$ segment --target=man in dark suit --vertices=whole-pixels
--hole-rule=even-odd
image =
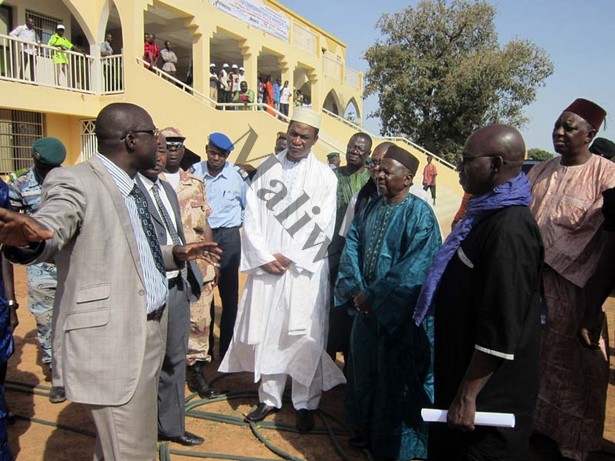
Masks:
[[[71,167],[54,169],[46,178],[41,207],[34,217],[0,209],[0,243],[5,243],[4,254],[15,263],[33,263],[55,260],[58,271],[58,287],[54,309],[58,308],[54,349],[61,353],[66,396],[71,401],[85,404],[96,424],[97,438],[95,460],[152,460],[156,454],[157,389],[164,348],[165,312],[168,290],[165,271],[184,267],[187,260],[211,257],[217,259],[215,244],[208,242],[160,247],[153,237],[153,225],[141,191],[135,185],[134,178],[138,170],[155,166],[158,133],[149,114],[139,106],[126,103],[114,103],[103,108],[95,121],[99,153],[90,160]]]
[[[168,324],[166,334],[166,346],[158,390],[158,440],[167,440],[188,446],[201,445],[205,439],[185,430],[185,393],[186,358],[190,326],[190,301],[196,301],[200,297],[202,282],[202,274],[192,260],[183,271],[175,270],[167,272],[169,292],[168,301]],[[144,193],[160,245],[181,244],[186,240],[184,234],[177,195],[170,184],[157,178],[164,171],[167,156],[165,136],[159,133],[156,167],[140,171],[137,177],[137,183]]]

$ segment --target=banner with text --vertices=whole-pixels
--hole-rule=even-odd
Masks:
[[[289,41],[290,20],[282,14],[266,6],[260,0],[210,0],[210,4],[227,13],[284,41]]]

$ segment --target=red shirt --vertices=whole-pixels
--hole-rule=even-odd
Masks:
[[[423,185],[425,185],[430,186],[435,184],[435,178],[437,175],[437,169],[435,165],[436,164],[430,163],[425,166],[423,173]]]

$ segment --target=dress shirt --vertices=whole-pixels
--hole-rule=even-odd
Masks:
[[[174,211],[168,198],[166,192],[159,179],[154,182],[139,173],[140,178],[143,183],[152,202],[156,206],[156,200],[153,193],[154,184],[158,185],[159,194],[162,202],[169,216],[176,231],[178,229]],[[166,271],[167,279],[175,279],[179,274],[179,270],[172,271]],[[172,244],[172,238],[168,229],[165,224],[166,236],[166,244]],[[156,209],[157,213],[162,216],[160,211]]]
[[[113,55],[113,50],[109,42],[108,41],[104,41],[101,46],[100,53],[101,51],[101,56],[103,56],[104,57]]]
[[[128,210],[138,249],[139,257],[144,276],[147,305],[147,314],[155,311],[165,304],[168,294],[168,285],[166,276],[158,271],[148,242],[138,215],[136,203],[130,193],[137,183],[128,174],[103,155],[97,154],[97,156],[110,173],[120,192],[123,197]]]
[[[34,29],[29,29],[26,24],[19,26],[9,33],[10,36],[15,37],[21,40],[27,41],[36,44],[37,40],[36,33]],[[33,45],[21,44],[21,50],[29,54],[35,54],[35,48]]]
[[[227,162],[225,164],[221,172],[216,176],[211,176],[208,171],[207,162],[203,161],[193,165],[194,172],[193,174],[204,181],[206,189],[208,202],[212,212],[208,219],[209,224],[212,229],[239,227],[243,224],[244,211],[246,203],[246,195],[248,187],[247,176],[242,176],[240,168]]]

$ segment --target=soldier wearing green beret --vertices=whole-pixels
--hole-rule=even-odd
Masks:
[[[42,361],[44,365],[49,367],[52,373],[52,387],[49,398],[54,404],[66,400],[61,375],[61,366],[58,361],[60,354],[53,356],[52,351],[52,317],[57,283],[56,266],[48,262],[27,266],[28,309],[34,315],[37,326],[37,336],[42,352]],[[66,157],[66,150],[64,145],[59,139],[51,137],[46,137],[35,140],[32,147],[33,166],[26,171],[9,177],[9,197],[12,209],[30,215],[37,211],[40,205],[43,182],[49,171],[61,165]]]

